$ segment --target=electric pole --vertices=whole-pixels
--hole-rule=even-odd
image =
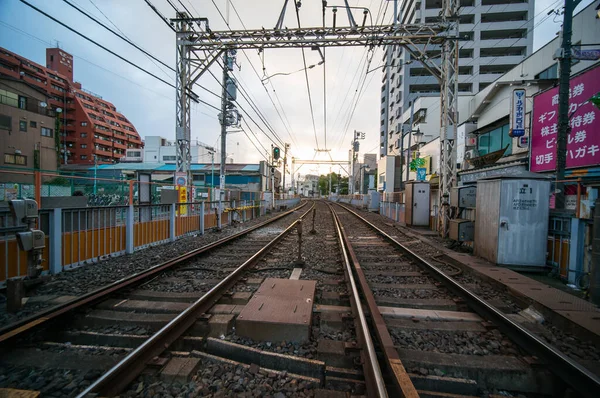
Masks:
[[[283,168],[283,175],[282,179],[283,187],[283,191],[284,195],[286,193],[285,189],[286,183],[286,175],[287,157],[287,153],[290,146],[290,144],[286,143],[285,144],[284,149]]]
[[[236,101],[236,87],[235,80],[229,76],[229,72],[232,71],[235,64],[235,58],[236,50],[228,50],[224,52],[223,61],[222,97],[220,118],[221,126],[221,149],[220,172],[218,225],[218,229],[222,229],[222,223],[223,203],[225,191],[225,172],[227,152],[226,148],[227,126],[239,124],[239,115],[235,112],[233,101]]]
[[[572,20],[575,7],[579,4],[581,0],[565,0],[564,15],[562,31],[562,42],[560,51],[559,68],[559,96],[558,119],[558,136],[557,138],[555,200],[555,209],[564,210],[564,179],[566,163],[567,140],[571,130],[569,120],[569,103],[570,81],[571,70]]]

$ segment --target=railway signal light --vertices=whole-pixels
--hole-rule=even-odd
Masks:
[[[278,147],[274,147],[273,150],[273,158],[274,160],[278,160],[280,157],[280,148]]]

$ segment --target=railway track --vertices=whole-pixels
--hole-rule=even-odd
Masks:
[[[215,396],[332,397],[365,396],[373,397],[542,396],[563,393],[568,385],[582,396],[596,396],[598,378],[509,319],[520,309],[516,303],[440,260],[432,248],[378,221],[378,215],[361,214],[345,206],[318,201],[302,209],[303,222],[299,223],[298,210],[257,226],[254,230],[215,243],[153,268],[150,273],[131,277],[79,299],[78,308],[68,303],[56,314],[27,320],[0,335],[3,345],[19,343],[2,355],[10,355],[12,365],[0,365],[0,386],[9,385],[41,391],[43,396]],[[56,370],[51,367],[58,357],[63,362]],[[302,251],[298,245],[298,230],[302,231]],[[64,319],[60,328],[48,327]],[[26,379],[23,383],[6,383],[12,380]]]
[[[513,321],[509,316],[519,309],[509,298],[503,298],[501,311],[487,301],[499,299],[471,278],[463,278],[472,285],[467,288],[456,280],[463,279],[458,269],[435,260],[437,254],[431,248],[391,227],[386,231],[347,206],[335,205],[347,247],[359,280],[365,304],[371,314],[372,328],[377,337],[378,349],[384,353],[387,370],[404,396],[414,396],[415,392],[422,396],[442,396],[438,394],[455,394],[459,396],[484,396],[496,394],[555,395],[568,389],[576,391],[582,396],[596,396],[600,390],[600,378],[568,356]],[[398,358],[405,367],[393,367]],[[476,290],[484,299],[473,293],[471,289]]]
[[[36,374],[35,380],[24,380],[27,388],[38,389],[50,397],[55,390],[72,396],[88,385],[106,380],[106,374],[95,383],[91,383],[106,370],[140,348],[149,346],[156,332],[177,324],[171,333],[176,334],[195,323],[196,317],[190,316],[203,307],[211,306],[236,282],[246,275],[246,270],[254,265],[292,232],[298,220],[308,214],[305,204],[299,208],[288,211],[261,224],[186,253],[85,295],[8,326],[0,330],[0,348],[3,371],[0,375],[0,385],[28,374]],[[122,373],[118,383],[109,385],[113,388],[123,389],[136,375],[129,369],[126,378]],[[145,358],[149,363],[155,355],[156,351]],[[53,367],[61,368],[62,372],[52,372]],[[244,283],[251,286],[252,280],[245,279]],[[36,364],[42,371],[40,376],[36,370]],[[160,341],[164,350],[166,339]],[[48,384],[47,377],[55,378]],[[187,317],[187,322],[180,321]]]

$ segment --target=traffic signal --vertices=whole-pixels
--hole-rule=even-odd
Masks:
[[[278,147],[274,147],[273,150],[273,158],[274,160],[278,160],[280,157],[280,148]]]

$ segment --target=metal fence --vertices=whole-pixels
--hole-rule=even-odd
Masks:
[[[111,257],[133,252],[152,246],[174,241],[186,236],[202,234],[207,230],[218,226],[219,202],[191,202],[165,205],[136,205],[120,206],[42,209],[36,226],[46,234],[46,246],[43,253],[43,272],[54,274]],[[27,254],[19,249],[14,233],[26,230],[27,226],[16,221],[9,211],[8,206],[0,206],[0,287],[4,286],[8,278],[27,276]],[[272,203],[261,200],[238,200],[222,202],[222,226],[237,222],[244,222],[265,215]],[[280,205],[291,207],[300,203],[300,198],[276,199],[276,207]]]
[[[547,246],[547,264],[553,267],[553,271],[555,272],[563,278],[567,278],[568,276],[569,261],[571,233],[571,217],[553,214],[551,214],[549,220],[549,224]]]

